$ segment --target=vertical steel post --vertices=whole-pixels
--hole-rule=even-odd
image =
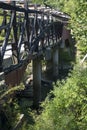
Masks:
[[[28,11],[27,13],[28,9],[28,1],[26,0],[24,0],[24,7],[26,10],[25,14],[26,26],[25,32],[26,36],[26,45],[30,50],[29,37],[30,37],[29,26],[30,20],[29,22]]]
[[[12,48],[12,52],[13,64],[17,64],[19,60],[18,51],[17,45],[18,45],[17,32],[17,26],[16,15],[16,11],[14,10],[11,12],[14,13],[13,26],[13,39]],[[16,6],[16,2],[14,0],[12,3],[13,6]]]

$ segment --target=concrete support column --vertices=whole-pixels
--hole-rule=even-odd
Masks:
[[[55,79],[58,75],[58,68],[59,56],[59,52],[58,48],[55,48],[53,51],[53,76]]]
[[[45,54],[46,66],[46,78],[49,80],[51,80],[52,76],[52,50],[49,46],[48,48],[46,48]]]
[[[64,49],[65,47],[65,40],[63,38],[62,41],[60,45],[60,48]]]
[[[46,62],[46,70],[48,73],[52,72],[52,59],[48,60]]]
[[[38,108],[39,106],[40,100],[41,102],[41,59],[39,58],[37,58],[33,60],[33,106],[34,108]]]

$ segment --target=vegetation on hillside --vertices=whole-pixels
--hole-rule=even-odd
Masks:
[[[76,66],[71,74],[68,76],[66,81],[63,80],[62,82],[56,82],[58,83],[54,85],[54,89],[52,93],[49,95],[54,95],[54,98],[52,99],[49,98],[51,97],[47,97],[44,103],[43,102],[43,107],[44,109],[41,115],[36,118],[35,117],[36,123],[33,129],[34,130],[65,130],[63,129],[72,130],[86,130],[87,128],[87,92],[87,68],[85,68],[85,69],[80,66]]]

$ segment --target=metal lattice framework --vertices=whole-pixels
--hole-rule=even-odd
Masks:
[[[0,2],[0,69],[1,73],[4,69],[4,71],[9,68],[10,69],[15,66],[18,66],[23,63],[28,61],[29,58],[31,58],[30,55],[34,55],[34,54],[38,55],[45,52],[44,51],[48,46],[52,47],[59,44],[61,40],[62,35],[62,31],[63,23],[68,21],[68,17],[69,18],[66,14],[63,14],[60,12],[44,6],[45,7],[40,6],[32,5],[28,7],[28,5],[25,1],[24,5],[22,4],[23,7],[20,7],[16,2],[12,2],[11,4]],[[4,67],[3,62],[7,51],[11,52],[10,53],[10,57],[12,58],[12,61],[9,67]]]

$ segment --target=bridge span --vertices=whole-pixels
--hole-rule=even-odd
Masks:
[[[3,74],[4,76],[5,82],[8,86],[10,85],[12,86],[19,85],[23,77],[26,68],[28,64],[32,61],[33,65],[32,64],[33,76],[33,93],[34,97],[33,101],[35,106],[37,106],[40,101],[41,93],[41,70],[42,72],[41,64],[41,60],[45,59],[44,60],[48,63],[47,64],[46,68],[50,68],[51,65],[52,69],[52,74],[54,77],[58,76],[58,72],[59,66],[58,68],[59,60],[59,48],[64,47],[65,47],[65,44],[66,40],[70,41],[70,30],[67,30],[66,27],[68,23],[69,17],[68,15],[61,12],[57,10],[55,10],[47,6],[35,5],[29,5],[25,0],[23,5],[23,3],[20,4],[15,2],[7,3],[0,2],[0,72],[1,78]]]

